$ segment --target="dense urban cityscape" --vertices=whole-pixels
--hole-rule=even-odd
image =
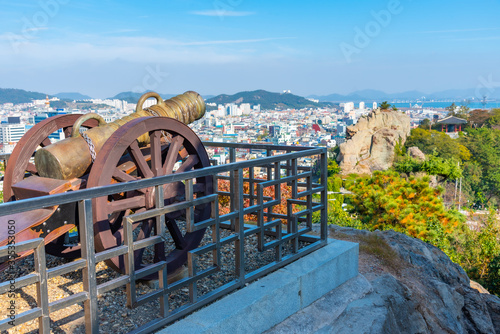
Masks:
[[[377,102],[370,103],[360,102],[341,103],[334,107],[274,110],[263,110],[259,104],[253,105],[246,103],[235,103],[223,104],[207,103],[208,110],[203,118],[190,125],[203,141],[250,143],[266,142],[274,144],[308,146],[325,146],[331,148],[336,146],[344,141],[347,127],[356,123],[359,118],[364,116],[377,107]],[[97,109],[83,109],[55,108],[50,105],[61,100],[56,97],[49,98],[19,104],[9,103],[0,104],[0,153],[6,154],[11,153],[16,144],[26,132],[34,125],[50,117],[60,114],[94,112],[102,116],[107,122],[111,122],[133,112],[137,105],[123,100],[113,99],[94,99],[74,102],[84,102]],[[409,103],[411,107],[398,108],[412,118],[411,128],[415,128],[425,118],[436,120],[444,117],[448,111],[443,108],[425,108],[421,105]],[[63,139],[64,135],[61,130],[50,137],[55,140]],[[145,102],[144,109],[156,102],[153,98]]]

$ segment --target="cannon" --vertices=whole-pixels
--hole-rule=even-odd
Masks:
[[[83,115],[69,114],[55,116],[38,123],[25,134],[16,146],[8,162],[5,172],[3,190],[6,202],[148,178],[203,168],[210,165],[207,153],[199,138],[187,125],[202,117],[205,112],[205,103],[201,96],[195,92],[190,91],[164,101],[157,93],[149,92],[139,98],[135,112],[111,123],[106,123],[102,117],[92,113]],[[47,252],[51,255],[68,258],[77,258],[81,256],[80,245],[69,238],[69,232],[78,227],[78,215],[76,202],[13,215],[0,217],[0,226],[7,226],[9,219],[16,222],[16,242],[43,236]],[[123,241],[122,218],[128,214],[146,211],[154,207],[154,188],[115,194],[93,199],[93,217],[96,252],[100,252],[121,245]],[[155,254],[155,261],[166,260],[168,273],[173,273],[186,262],[187,252],[199,246],[205,231],[183,232],[178,223],[184,212],[178,211],[166,214],[165,221],[176,247],[167,254]],[[185,199],[185,188],[182,182],[164,184],[164,204],[168,205]],[[210,176],[196,178],[193,190],[196,197],[213,194],[213,181]],[[154,223],[151,219],[134,224],[139,239],[151,236]],[[195,221],[210,219],[211,205],[199,205],[194,210]],[[124,258],[120,256],[107,260],[107,265],[120,272],[125,272]],[[50,135],[62,128],[66,139],[52,143]],[[135,252],[136,271],[143,266],[143,250]],[[7,244],[8,234],[7,227],[0,230],[0,246]],[[150,98],[156,99],[156,104],[143,109],[144,102]],[[28,256],[31,252],[24,252],[20,257]]]

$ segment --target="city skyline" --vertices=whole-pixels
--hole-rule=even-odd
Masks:
[[[88,1],[84,3],[67,0],[42,0],[37,2],[19,1],[15,3],[3,1],[0,19],[0,88],[16,88],[50,93],[77,92],[99,98],[110,97],[121,91],[155,90],[163,93],[195,90],[205,95],[230,94],[258,89],[278,92],[287,89],[300,96],[339,94],[365,89],[377,89],[390,93],[413,90],[428,92],[445,90],[475,88],[483,94],[500,91],[500,72],[496,59],[500,46],[500,26],[496,19],[500,2],[491,0],[476,2],[458,1],[359,1],[355,3],[308,3],[292,1],[277,1],[273,2],[232,0],[199,1],[179,0],[167,2],[153,1],[146,6],[130,1]]]

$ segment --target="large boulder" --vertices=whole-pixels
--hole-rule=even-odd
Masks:
[[[486,292],[482,293],[471,287],[470,280],[462,268],[451,261],[447,255],[437,248],[414,238],[392,231],[379,231],[371,232],[330,225],[331,237],[360,242],[360,275],[350,280],[266,333],[270,334],[321,333],[397,334],[402,333],[477,333],[500,334],[500,298]],[[386,248],[378,246],[385,244]]]
[[[347,141],[340,145],[340,153],[337,160],[341,169],[342,174],[370,174],[376,170],[385,170],[392,166],[394,159],[394,150],[397,144],[403,145],[407,137],[410,133],[410,117],[397,111],[390,111],[386,110],[382,111],[378,109],[371,112],[367,117],[363,117],[359,119],[356,125],[348,127],[346,137]]]

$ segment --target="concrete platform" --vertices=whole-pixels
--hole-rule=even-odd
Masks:
[[[299,311],[350,279],[358,275],[358,244],[344,241],[330,239],[328,245],[296,261],[273,273],[268,275],[190,315],[158,332],[163,334],[176,333],[262,333]]]

